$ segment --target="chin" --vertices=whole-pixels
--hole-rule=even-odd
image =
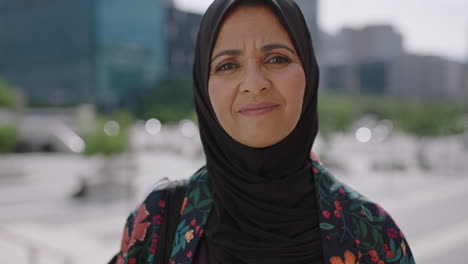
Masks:
[[[229,127],[226,131],[233,139],[242,144],[250,147],[257,148],[262,148],[271,146],[276,144],[285,138],[292,131],[293,127],[291,127],[289,123],[281,122],[281,120],[267,120],[270,122],[258,122],[254,124],[250,123],[247,124],[243,123],[238,123]],[[277,125],[282,124],[284,125]]]
[[[283,139],[285,138],[285,137],[278,135],[271,135],[271,131],[268,133],[261,133],[261,135],[260,135],[256,133],[253,135],[248,135],[244,136],[243,140],[239,141],[241,143],[247,146],[257,148],[262,148],[271,146],[279,142]]]

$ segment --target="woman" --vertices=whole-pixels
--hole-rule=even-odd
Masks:
[[[317,94],[319,73],[309,33],[302,14],[293,0],[240,1],[232,0],[215,0],[203,17],[198,37],[194,67],[194,99],[198,116],[200,133],[206,157],[206,165],[191,177],[182,206],[173,244],[170,263],[223,263],[333,263],[414,263],[411,251],[401,231],[385,210],[334,178],[310,152],[317,133]],[[115,263],[153,263],[155,251],[168,249],[158,247],[162,211],[166,205],[164,187],[159,187],[150,194],[146,200],[129,218],[123,235],[121,252],[117,256]]]

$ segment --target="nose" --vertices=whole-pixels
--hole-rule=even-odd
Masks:
[[[257,65],[253,62],[251,62],[246,68],[244,72],[244,76],[243,81],[242,81],[240,86],[241,92],[251,92],[256,94],[261,92],[261,91],[269,89],[271,85],[270,81],[267,79],[265,75],[261,70],[258,65]]]

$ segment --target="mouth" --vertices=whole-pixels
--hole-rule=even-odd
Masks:
[[[239,110],[239,114],[240,113],[246,116],[258,116],[271,112],[275,110],[279,107],[279,105],[274,103],[268,102],[262,102],[264,103],[255,104],[251,104],[244,107]]]

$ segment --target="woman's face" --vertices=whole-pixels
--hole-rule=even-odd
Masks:
[[[220,29],[212,54],[208,89],[210,100],[219,121],[226,132],[234,139],[240,143],[255,148],[267,147],[279,142],[292,132],[300,118],[306,83],[303,67],[292,42],[287,32],[280,23],[273,10],[266,6],[239,6],[226,17]]]

